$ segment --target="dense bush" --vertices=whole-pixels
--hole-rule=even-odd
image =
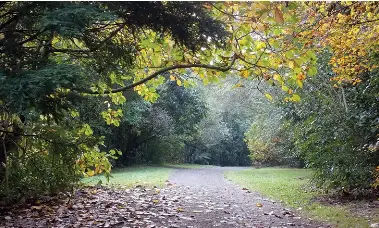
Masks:
[[[295,147],[293,143],[294,135],[289,122],[283,120],[283,111],[274,108],[270,111],[271,115],[264,118],[260,118],[253,123],[250,128],[245,134],[245,140],[250,152],[249,156],[254,166],[279,166],[304,167],[304,161],[299,152]]]
[[[25,126],[16,116],[11,119],[8,118],[9,127],[5,129],[13,133],[8,133],[2,132],[2,148],[1,152],[6,155],[7,163],[3,167],[1,175],[0,198],[9,201],[20,199],[22,197],[28,197],[53,193],[73,187],[82,176],[91,176],[102,172],[109,174],[111,167],[107,157],[112,155],[100,151],[98,146],[102,143],[100,138],[92,136],[91,128],[87,125],[82,125],[72,120],[66,123],[56,124],[48,123],[47,119],[41,119]]]
[[[307,166],[315,169],[315,181],[320,184],[333,187],[369,187],[373,182],[374,172],[375,168],[379,163],[379,154],[377,149],[369,149],[370,145],[375,145],[377,141],[379,110],[379,105],[376,94],[379,92],[379,83],[377,72],[372,72],[361,76],[362,82],[357,85],[341,85],[334,87],[334,82],[330,82],[331,70],[323,61],[328,61],[328,55],[320,59],[319,74],[311,80],[302,93],[303,100],[301,104],[293,106],[289,113],[288,117],[293,123],[295,135],[294,142],[297,148],[301,150],[307,162]]]
[[[289,164],[295,160],[297,164],[314,170],[314,181],[320,186],[345,188],[367,188],[374,183],[375,175],[375,169],[379,164],[379,156],[377,143],[378,137],[379,102],[377,96],[379,92],[379,79],[377,71],[369,72],[361,76],[361,82],[356,85],[348,84],[338,84],[330,79],[335,76],[328,64],[330,56],[327,52],[320,55],[318,63],[318,75],[307,79],[303,89],[298,91],[301,97],[301,103],[277,102],[277,107],[272,107],[266,110],[277,114],[255,122],[245,136],[251,153],[252,161],[270,165]]]

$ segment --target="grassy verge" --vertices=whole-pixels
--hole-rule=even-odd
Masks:
[[[191,164],[168,164],[168,163],[163,165],[164,167],[173,168],[180,168],[193,169],[204,168],[215,167],[212,165],[207,165]]]
[[[187,164],[165,164],[161,166],[134,166],[121,169],[116,169],[112,170],[112,176],[108,184],[105,177],[101,175],[93,177],[85,178],[81,182],[87,185],[95,185],[101,181],[103,185],[110,186],[121,186],[130,187],[138,185],[149,187],[156,186],[160,187],[164,186],[165,181],[169,178],[170,173],[172,172],[174,168],[180,168],[195,169],[199,168],[214,167],[209,165]]]
[[[289,206],[295,209],[301,209],[302,213],[321,221],[326,221],[339,227],[369,227],[371,223],[379,221],[379,217],[374,219],[369,223],[367,218],[356,216],[349,212],[348,207],[338,206],[328,206],[312,201],[312,199],[320,194],[314,191],[309,191],[306,186],[309,180],[311,174],[311,170],[297,169],[271,168],[265,168],[263,169],[253,169],[241,171],[230,171],[225,173],[226,178],[243,187],[254,190],[271,199],[282,201],[284,205]]]
[[[98,176],[86,178],[85,177],[82,181],[84,184],[95,185],[100,181],[105,185],[112,186],[121,186],[130,187],[138,185],[149,187],[155,186],[162,187],[172,171],[172,168],[153,166],[132,166],[134,167],[129,167],[121,169],[114,169],[112,172],[112,176],[108,184],[104,176]]]

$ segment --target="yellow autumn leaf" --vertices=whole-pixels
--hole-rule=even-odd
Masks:
[[[240,75],[241,76],[244,78],[247,78],[249,76],[249,72],[246,70],[245,70],[241,72]]]
[[[271,102],[273,100],[272,96],[268,93],[265,93],[266,98],[270,100]]]
[[[86,173],[89,177],[96,175],[95,174],[94,170],[91,170]]]
[[[232,88],[234,89],[235,88],[242,88],[246,86],[242,85],[244,84],[239,83],[235,84]]]
[[[282,90],[286,92],[290,91],[289,90],[289,88],[287,86],[283,85],[282,86]]]
[[[273,78],[275,78],[273,79],[280,82],[284,82],[283,81],[282,77],[278,74],[274,74]]]
[[[258,207],[262,207],[264,205],[260,203],[256,203],[257,208]]]
[[[188,81],[184,81],[183,84],[185,88],[186,88],[190,87],[190,83]]]
[[[179,80],[176,80],[178,86],[181,86],[182,84],[183,83]]]
[[[294,61],[289,61],[288,65],[289,67],[289,68],[293,69],[294,67]]]
[[[296,85],[297,83],[298,87],[303,88],[303,84],[301,80],[297,79],[299,80],[296,80]]]
[[[300,96],[297,94],[293,94],[292,96],[292,100],[296,102],[300,102],[301,100]]]
[[[175,81],[176,79],[176,77],[172,75],[170,75],[170,79],[171,81]]]

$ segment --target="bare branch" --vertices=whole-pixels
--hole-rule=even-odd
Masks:
[[[32,35],[27,39],[23,41],[20,42],[19,45],[22,45],[26,43],[34,40],[35,39],[41,34],[46,31],[48,30],[46,29],[45,29],[38,31],[38,32],[33,35]]]
[[[11,131],[1,130],[0,128],[0,132],[8,134],[12,134],[20,136],[33,137],[39,137],[39,135],[31,134],[24,134]]]
[[[348,26],[352,26],[361,24],[370,23],[374,22],[379,21],[379,18],[376,19],[363,21],[360,21],[353,23],[348,24]]]

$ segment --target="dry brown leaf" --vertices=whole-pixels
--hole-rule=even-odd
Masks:
[[[274,12],[275,21],[278,23],[282,23],[284,22],[283,13],[277,8],[275,8],[275,14]]]
[[[40,206],[32,206],[31,209],[34,210],[38,210],[36,211],[42,210],[43,206],[42,205]]]

